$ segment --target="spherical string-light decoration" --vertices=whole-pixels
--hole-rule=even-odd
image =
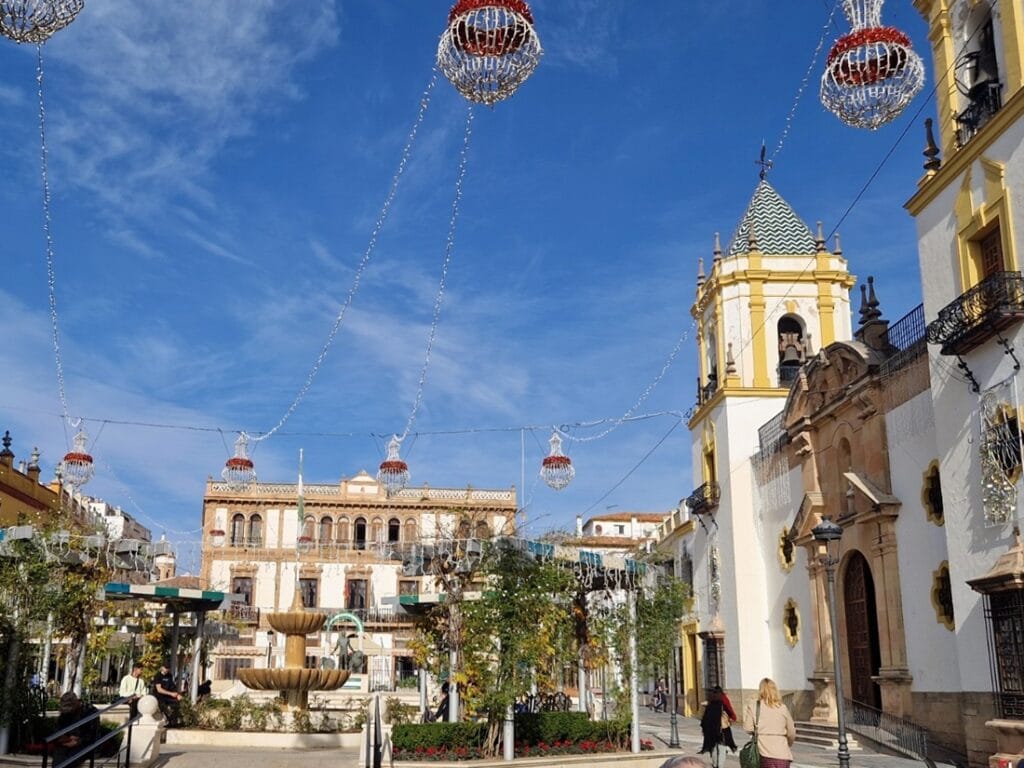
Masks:
[[[235,454],[225,462],[225,466],[221,474],[223,481],[233,490],[243,490],[253,484],[257,479],[253,461],[248,457],[248,436],[244,433],[240,433],[234,444]]]
[[[84,7],[84,0],[0,0],[0,34],[19,43],[43,43],[56,32],[70,24]]]
[[[543,459],[540,474],[547,485],[556,491],[561,490],[568,486],[575,476],[575,470],[569,457],[562,453],[562,439],[558,432],[554,431],[549,441],[550,449],[549,455]]]
[[[385,488],[389,494],[396,493],[407,486],[410,476],[407,463],[399,457],[399,451],[401,442],[395,434],[387,444],[387,457],[380,465],[377,475],[377,479]]]
[[[852,31],[837,40],[828,54],[825,71],[822,76],[820,93],[822,104],[845,123],[854,127],[875,129],[899,116],[923,87],[925,74],[923,61],[912,48],[910,38],[902,30],[881,25],[881,13],[884,0],[843,0],[843,9],[852,26]]]
[[[490,106],[512,95],[534,71],[542,55],[542,49],[533,25],[532,11],[524,0],[458,0],[449,13],[449,25],[440,38],[437,55],[438,67],[461,94],[470,101]]]
[[[73,438],[73,449],[64,456],[62,462],[62,477],[65,484],[77,488],[82,487],[92,479],[95,469],[93,457],[86,451],[87,435],[84,430],[80,430]]]

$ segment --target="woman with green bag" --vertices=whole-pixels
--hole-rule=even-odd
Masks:
[[[765,678],[760,681],[758,699],[754,702],[749,702],[745,708],[743,724],[744,729],[753,734],[760,757],[760,768],[788,768],[794,757],[790,748],[796,737],[795,725],[791,713],[781,700],[775,681]]]

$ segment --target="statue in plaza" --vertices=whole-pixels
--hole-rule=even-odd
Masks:
[[[341,635],[334,649],[334,653],[338,658],[338,663],[339,669],[345,669],[351,672],[361,672],[365,661],[365,655],[360,651],[351,648],[351,636]]]

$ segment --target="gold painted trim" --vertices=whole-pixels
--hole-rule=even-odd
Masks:
[[[783,526],[778,542],[777,554],[780,565],[783,571],[788,574],[792,571],[795,566],[796,560],[796,543],[789,539],[789,530],[787,526]],[[787,539],[790,541],[791,551],[791,559],[787,561],[784,551]]]
[[[979,131],[964,147],[947,152],[941,168],[932,175],[924,177],[919,183],[919,189],[903,206],[914,217],[920,215],[926,207],[968,169],[994,143],[1011,127],[1024,116],[1024,88],[1012,95],[1004,105]]]
[[[934,459],[929,464],[922,476],[921,500],[922,506],[926,513],[926,518],[937,526],[944,527],[944,511],[938,514],[933,507],[929,495],[929,490],[933,471],[935,477],[939,482],[940,492],[941,494],[941,478],[940,463],[938,459]]]
[[[784,606],[782,616],[782,623],[783,631],[787,644],[791,647],[795,647],[799,641],[799,636],[802,623],[799,608],[796,602],[790,597]],[[795,618],[795,628],[791,627],[789,619],[791,615]]]
[[[944,560],[932,574],[932,585],[930,591],[930,599],[936,615],[937,622],[946,628],[951,631],[955,631],[955,617],[946,613],[939,600],[939,594],[943,572],[945,572],[945,577],[951,588],[951,580],[948,560]]]
[[[740,270],[722,276],[718,283],[723,286],[749,283],[756,280],[766,283],[800,283],[810,285],[821,282],[829,282],[849,288],[856,284],[856,278],[850,275],[848,271],[836,270],[806,270],[802,271],[792,270],[764,270],[753,273],[749,270]]]

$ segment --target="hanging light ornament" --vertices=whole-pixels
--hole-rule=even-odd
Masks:
[[[233,490],[242,490],[256,482],[256,475],[253,462],[248,456],[248,436],[244,433],[240,433],[234,444],[235,455],[227,460],[221,474],[223,481]]]
[[[437,55],[438,67],[461,94],[471,101],[491,106],[512,95],[533,72],[540,60],[542,49],[533,26],[532,12],[525,0],[458,0],[449,13],[449,25],[440,39]]]
[[[387,448],[387,457],[380,465],[376,480],[386,487],[387,493],[392,494],[406,487],[409,481],[410,475],[407,463],[399,457],[400,440],[395,434],[389,442]]]
[[[851,24],[852,31],[838,39],[830,50],[821,82],[820,96],[823,105],[845,123],[854,127],[874,129],[896,118],[920,91],[924,83],[924,63],[912,49],[909,37],[899,29],[881,25],[881,12],[884,0],[843,0],[843,10]]]
[[[545,483],[554,490],[561,490],[568,486],[575,476],[575,470],[569,457],[564,455],[562,451],[562,439],[556,430],[549,439],[550,451],[548,456],[543,459],[540,474]]]
[[[84,6],[84,0],[0,0],[0,34],[19,43],[43,43],[51,36],[71,23]]]
[[[80,430],[73,438],[73,449],[64,456],[62,463],[62,477],[65,484],[78,488],[86,484],[93,477],[95,469],[93,457],[86,450],[87,435],[84,430]]]

